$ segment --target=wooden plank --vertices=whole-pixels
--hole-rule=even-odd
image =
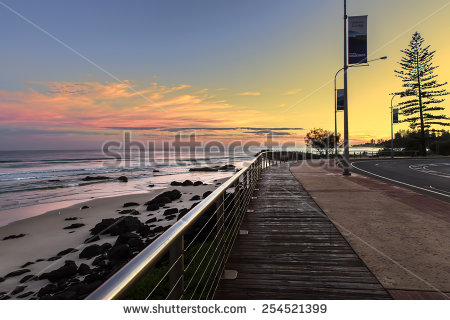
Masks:
[[[254,210],[246,214],[240,229],[248,230],[248,234],[238,236],[225,268],[239,271],[236,280],[221,280],[215,294],[215,299],[390,299],[389,293],[385,290],[310,196],[291,174],[287,165],[278,166],[272,166],[265,170],[251,201],[247,209]]]

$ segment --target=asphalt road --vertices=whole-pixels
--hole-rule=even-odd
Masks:
[[[414,159],[374,160],[356,161],[352,162],[353,170],[358,173],[377,178],[421,193],[426,194],[450,203],[450,158],[441,158],[439,159]]]

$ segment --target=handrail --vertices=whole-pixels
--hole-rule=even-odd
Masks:
[[[88,300],[109,300],[121,298],[133,284],[135,284],[149,269],[155,265],[164,254],[168,251],[170,247],[178,239],[183,236],[188,229],[208,210],[210,206],[220,199],[224,192],[238,182],[240,177],[260,161],[261,163],[268,160],[267,152],[262,152],[245,167],[235,174],[190,211],[136,256],[86,298]]]

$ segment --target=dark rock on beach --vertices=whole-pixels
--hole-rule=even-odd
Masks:
[[[117,179],[121,182],[128,182],[128,178],[125,176],[121,176]]]
[[[25,234],[20,234],[16,235],[12,235],[4,237],[3,240],[7,240],[20,238],[25,236]]]
[[[21,266],[21,268],[25,268],[35,263],[33,262],[26,262],[25,264]]]
[[[73,248],[69,248],[67,249],[62,251],[57,254],[57,256],[64,256],[71,253],[79,251],[77,249]]]
[[[159,204],[155,203],[150,203],[147,207],[147,211],[157,211],[159,208]]]
[[[172,220],[173,220],[178,216],[174,215],[169,215],[165,217],[165,220],[169,221]]]
[[[157,221],[157,218],[155,217],[153,218],[152,218],[148,220],[145,222],[146,224],[153,223]]]
[[[56,261],[62,258],[59,256],[56,256],[52,257],[46,260],[49,261]]]
[[[127,233],[119,236],[113,248],[127,243],[130,248],[135,250],[139,250],[143,249],[144,245],[144,244],[139,235],[132,233]]]
[[[102,176],[86,176],[86,177],[81,180],[84,181],[94,181],[103,180],[107,180],[111,179],[110,177]]]
[[[4,281],[6,280],[2,277],[0,277],[0,283]]]
[[[85,226],[85,224],[81,223],[75,223],[63,228],[64,229],[74,229],[79,228]]]
[[[123,207],[126,208],[126,207],[139,206],[139,203],[133,202],[128,202],[124,204]]]
[[[124,209],[126,210],[122,210],[117,213],[121,214],[125,214],[136,215],[140,215],[140,212],[134,209]]]
[[[67,260],[63,266],[58,269],[52,271],[47,273],[42,274],[39,278],[40,279],[47,279],[52,282],[56,282],[62,279],[66,279],[75,275],[76,275],[78,269],[76,263],[73,261]]]
[[[203,198],[205,198],[209,196],[212,192],[213,191],[208,191],[203,194]]]
[[[142,237],[148,237],[151,233],[151,231],[150,227],[145,224],[142,224],[137,230],[136,232]]]
[[[17,298],[25,298],[35,293],[31,291],[27,291],[29,292],[26,292],[22,294],[17,296]]]
[[[85,240],[84,242],[85,244],[95,242],[100,240],[100,237],[97,235],[90,237]]]
[[[195,186],[203,185],[203,182],[201,181],[197,181],[192,184]]]
[[[179,220],[186,215],[189,211],[189,209],[184,208],[180,210],[179,213],[177,220]]]
[[[153,172],[155,173],[160,172],[160,170],[154,169]]]
[[[145,205],[149,206],[147,208],[148,211],[155,211],[154,208],[156,208],[156,204],[160,207],[165,205],[166,204],[178,199],[182,196],[181,192],[178,190],[174,189],[174,190],[164,192],[160,194],[151,200],[145,203]]]
[[[201,202],[195,202],[197,203],[193,203],[190,209],[192,209],[200,203]]]
[[[105,267],[107,263],[106,262],[106,257],[103,255],[101,255],[97,257],[93,260],[92,265],[95,266]]]
[[[57,290],[57,286],[53,284],[49,284],[39,290],[37,294],[38,297],[41,297],[50,294],[55,293]]]
[[[193,196],[190,200],[191,201],[197,201],[201,199],[199,195],[197,195]]]
[[[79,219],[76,217],[68,217],[70,218],[66,218],[63,220],[68,221],[73,221]]]
[[[30,272],[30,270],[28,269],[20,269],[15,271],[14,271],[7,274],[4,278],[6,278],[15,277],[23,274],[26,273]]]
[[[182,184],[182,186],[192,186],[195,184],[190,180],[185,180]]]
[[[162,226],[158,226],[153,229],[152,230],[153,233],[159,233],[165,230],[164,229]]]
[[[88,275],[87,275],[84,280],[85,283],[92,283],[96,281],[101,280],[101,277],[96,273],[92,273]]]
[[[195,183],[190,180],[185,180],[184,182],[180,182],[174,181],[171,182],[171,186],[193,186],[194,184]],[[198,183],[197,181],[196,183]],[[202,184],[201,182],[200,184]]]
[[[158,196],[149,202],[145,203],[148,205],[153,204],[158,204],[159,206],[163,206],[167,203],[170,203],[172,201],[171,198],[170,198],[166,196]]]
[[[165,216],[172,215],[178,213],[178,209],[176,208],[172,208],[165,210],[163,214]]]
[[[139,229],[143,225],[138,218],[130,216],[127,216],[115,219],[114,218],[104,219],[93,228],[89,231],[94,235],[102,233],[104,234],[117,235],[127,232],[135,231]]]
[[[194,172],[206,172],[225,171],[234,171],[235,167],[234,165],[228,164],[223,166],[204,167],[194,168],[190,168],[189,171]]]
[[[176,200],[180,198],[181,198],[182,194],[179,190],[175,189],[173,190],[164,192],[162,195],[169,197],[171,200],[172,201]]]
[[[81,210],[89,209],[90,207],[86,205],[85,205],[81,207]]]
[[[23,283],[24,283],[31,279],[35,278],[35,276],[30,274],[31,275],[27,275],[24,277],[18,282]]]
[[[106,252],[112,248],[112,245],[110,243],[106,242],[105,244],[104,242],[101,246],[102,252],[106,253]]]
[[[110,250],[108,254],[108,258],[111,260],[126,260],[132,257],[132,252],[129,245],[127,244],[122,244],[124,245],[115,246]]]
[[[82,275],[86,275],[90,273],[91,272],[91,268],[87,265],[88,264],[82,263],[79,267],[77,271],[78,274]]]
[[[27,286],[18,286],[10,293],[13,295],[15,295],[24,291],[26,287]]]
[[[148,187],[154,187],[156,185],[152,184],[149,184]]]
[[[90,259],[101,254],[102,252],[102,250],[100,246],[96,244],[93,244],[83,249],[81,253],[79,254],[79,258],[84,259]]]
[[[236,167],[235,166],[231,164],[229,164],[219,167],[219,170],[224,171],[234,171]]]
[[[217,167],[201,167],[197,168],[190,168],[189,171],[192,172],[215,172],[219,171],[219,168]]]
[[[132,239],[140,239],[140,236],[135,233],[130,232],[126,232],[128,233],[121,234],[117,239],[113,247],[120,246],[118,245],[126,244]]]

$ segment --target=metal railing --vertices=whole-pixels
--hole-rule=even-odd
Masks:
[[[229,179],[193,208],[177,222],[142,251],[86,298],[92,300],[129,299],[212,299],[222,274],[228,257],[254,191],[263,169],[280,159],[270,152],[263,152],[250,162],[246,168],[242,169]]]

